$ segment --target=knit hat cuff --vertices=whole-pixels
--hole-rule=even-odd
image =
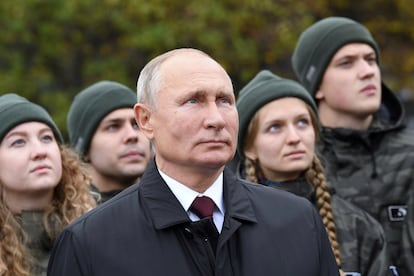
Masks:
[[[376,43],[367,29],[363,27],[358,23],[352,22],[340,25],[332,29],[323,36],[319,38],[318,43],[313,47],[314,51],[310,55],[310,56],[319,58],[309,59],[308,65],[304,63],[304,68],[307,68],[307,72],[303,72],[301,83],[309,90],[312,95],[314,95],[324,75],[326,68],[329,64],[332,58],[339,49],[345,45],[351,43],[365,43],[371,46],[375,51],[377,56],[377,60],[379,63],[379,49]],[[324,47],[319,46],[324,44]],[[313,64],[309,64],[313,61]]]
[[[71,144],[76,151],[83,155],[88,151],[92,138],[102,119],[108,114],[117,109],[124,108],[132,108],[137,100],[131,101],[135,94],[129,95],[123,91],[119,92],[115,91],[108,91],[108,92],[99,94],[98,96],[93,99],[83,99],[89,101],[89,103],[85,104],[82,111],[76,111],[83,113],[77,118],[76,129],[71,131],[74,133],[70,139]],[[72,126],[75,123],[71,123]]]
[[[61,134],[58,128],[48,113],[40,106],[28,101],[22,102],[15,103],[6,108],[1,110],[1,116],[5,120],[0,127],[0,142],[9,131],[18,125],[28,122],[40,122],[45,124],[49,126],[53,132],[56,140],[61,144],[63,143],[63,139]]]

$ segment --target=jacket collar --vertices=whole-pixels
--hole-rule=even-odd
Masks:
[[[381,83],[382,89],[381,103],[379,108],[374,114],[373,122],[368,130],[359,130],[344,128],[334,128],[322,127],[322,137],[328,137],[335,135],[336,139],[344,138],[348,142],[350,137],[356,137],[364,139],[369,139],[369,136],[373,133],[375,134],[389,131],[405,127],[406,121],[405,109],[400,101],[392,91],[388,88],[384,82]]]
[[[383,81],[382,83],[382,95],[381,104],[380,108],[376,114],[377,118],[381,123],[383,128],[391,128],[391,129],[405,125],[405,110],[401,102],[393,92],[389,88]]]
[[[155,229],[162,229],[174,226],[179,224],[191,222],[187,214],[158,172],[154,159],[153,159],[148,166],[139,184],[140,193],[154,223]],[[223,193],[226,210],[225,217],[229,217],[243,221],[257,222],[251,203],[241,183],[231,171],[230,169],[226,168],[223,175]]]

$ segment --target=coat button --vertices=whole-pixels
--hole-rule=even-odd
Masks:
[[[186,227],[184,229],[184,235],[189,239],[193,239],[193,234],[190,228]]]

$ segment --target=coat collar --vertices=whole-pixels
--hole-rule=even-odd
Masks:
[[[162,229],[183,223],[187,223],[191,221],[188,216],[186,211],[184,210],[159,173],[156,166],[154,158],[150,163],[139,184],[140,193],[154,223],[155,229]],[[232,173],[230,169],[225,168],[223,178],[223,193],[226,210],[225,217],[230,217],[242,221],[257,222],[253,208],[241,181]]]

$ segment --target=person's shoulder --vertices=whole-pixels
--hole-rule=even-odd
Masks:
[[[332,204],[332,208],[336,222],[342,221],[342,224],[349,224],[370,230],[371,231],[378,231],[382,236],[382,227],[380,223],[373,217],[369,213],[352,203],[336,195],[332,195],[331,200]]]
[[[243,179],[239,179],[239,180],[249,196],[255,202],[261,202],[265,204],[275,205],[280,206],[280,205],[291,206],[297,206],[298,208],[301,206],[304,208],[308,208],[313,205],[305,198],[296,195],[290,192],[279,189],[277,189],[260,184],[253,183]]]
[[[404,126],[389,132],[388,135],[389,138],[396,143],[409,146],[414,147],[414,128],[408,126]]]
[[[331,199],[332,207],[337,214],[348,215],[353,214],[359,216],[363,216],[368,213],[365,212],[365,211],[349,201],[335,194],[332,194]]]
[[[131,208],[131,204],[132,204],[138,200],[139,186],[137,183],[128,187],[116,195],[112,198],[101,204],[75,220],[69,225],[65,228],[68,230],[72,230],[83,226],[90,221],[101,220],[106,221],[108,217],[117,213],[122,214],[123,210],[127,210]]]

